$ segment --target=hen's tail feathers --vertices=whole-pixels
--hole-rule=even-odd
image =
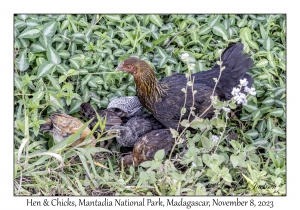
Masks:
[[[229,47],[223,52],[221,57],[222,59],[222,66],[225,66],[225,68],[222,72],[221,77],[218,83],[216,90],[221,99],[223,98],[227,100],[232,97],[231,93],[232,89],[240,83],[240,79],[246,78],[248,81],[248,86],[251,87],[253,83],[253,80],[250,75],[245,73],[253,66],[253,61],[248,54],[243,52],[243,47],[244,47],[242,43],[236,43],[234,44],[229,44]],[[218,78],[220,71],[220,67],[217,63],[210,71],[205,71],[194,74],[196,75],[195,81],[196,83],[198,78],[201,80],[206,78],[207,79],[212,80],[213,77]],[[207,81],[206,84],[213,87],[215,83],[212,81]]]
[[[233,88],[237,86],[240,82],[239,80],[244,78],[248,78],[247,79],[249,83],[248,86],[252,86],[253,82],[253,80],[250,75],[246,74],[246,73],[253,65],[253,61],[248,54],[244,53],[243,52],[243,47],[244,47],[242,43],[237,43],[229,46],[222,54],[222,62],[223,60],[222,66],[225,66],[225,70],[223,71],[219,82],[221,90],[224,95],[225,98],[228,99],[232,97],[231,92]],[[214,68],[218,68],[220,67],[216,64]]]

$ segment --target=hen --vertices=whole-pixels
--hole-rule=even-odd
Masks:
[[[80,120],[76,118],[63,113],[55,113],[50,116],[51,117],[46,119],[46,123],[45,123],[40,126],[40,130],[43,132],[48,132],[59,142],[73,134],[77,132],[79,128],[83,126],[85,124],[80,121]],[[75,141],[72,145],[72,146],[76,146],[84,141],[91,131],[88,127],[86,127],[81,134],[79,139]],[[94,141],[97,140],[92,136],[89,138]],[[93,142],[91,145],[95,145]]]
[[[152,112],[155,118],[163,124],[164,126],[176,129],[181,115],[181,110],[184,106],[185,98],[185,94],[181,90],[186,87],[187,79],[184,74],[177,74],[164,78],[159,81],[156,78],[153,70],[149,64],[144,61],[134,57],[126,58],[118,67],[117,70],[121,70],[129,73],[133,75],[136,85],[137,95],[142,105]],[[223,66],[227,67],[222,72],[220,79],[216,87],[215,94],[221,100],[227,100],[232,97],[231,92],[233,87],[237,86],[242,78],[246,78],[250,87],[254,80],[248,75],[245,73],[253,66],[253,61],[248,54],[243,53],[243,43],[237,43],[235,44],[230,44],[227,49],[225,49],[221,56]],[[220,73],[220,67],[217,63],[211,70],[199,72],[191,75],[194,77],[194,82],[193,89],[197,91],[194,96],[194,100],[195,114],[200,115],[210,106],[211,102],[210,96],[212,95],[215,84],[214,78],[218,78]],[[193,103],[193,97],[190,86],[187,92],[186,104],[185,109],[189,110]],[[213,113],[211,109],[201,117],[208,117]],[[187,119],[189,111],[188,110],[182,117],[182,119]],[[181,126],[179,130],[183,129]]]
[[[172,135],[169,129],[160,129],[158,130],[154,130],[146,134],[138,139],[134,145],[134,148],[132,153],[120,159],[119,166],[120,167],[121,167],[123,163],[124,168],[127,168],[131,166],[137,166],[141,164],[142,162],[153,159],[155,154],[158,150],[164,149],[166,155],[172,148],[174,141],[173,143]]]
[[[154,130],[163,128],[163,125],[152,116],[154,115],[148,114],[144,114],[142,115],[133,117],[123,126],[114,126],[109,130],[109,134],[117,134],[116,140],[117,140],[120,145],[127,147],[133,147],[138,138],[151,131]]]

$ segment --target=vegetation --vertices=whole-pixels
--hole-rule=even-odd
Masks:
[[[15,55],[14,68],[14,148],[15,158],[14,167],[15,195],[286,195],[286,19],[285,15],[91,15],[14,15],[14,49]],[[121,155],[120,148],[116,143],[107,150],[97,147],[69,147],[81,131],[56,145],[51,136],[39,132],[39,127],[51,113],[61,111],[86,121],[79,113],[80,103],[89,102],[97,109],[104,109],[112,99],[122,96],[135,95],[135,84],[131,75],[113,71],[126,57],[137,56],[152,63],[158,77],[165,77],[171,75],[173,71],[189,74],[210,69],[217,61],[220,49],[225,49],[229,42],[239,42],[245,44],[245,51],[250,54],[254,61],[254,65],[250,72],[255,81],[256,96],[247,95],[248,103],[238,108],[233,100],[225,102],[213,99],[217,117],[210,120],[198,118],[192,122],[182,121],[182,126],[195,128],[196,132],[186,131],[180,134],[173,130],[176,143],[170,155],[158,150],[153,161],[144,162],[140,167],[125,169],[118,169],[118,161]],[[101,132],[96,140],[100,141],[107,139]],[[230,107],[231,111],[228,115],[222,107]],[[99,126],[103,128],[103,122],[99,121]],[[181,56],[187,53],[189,58]]]

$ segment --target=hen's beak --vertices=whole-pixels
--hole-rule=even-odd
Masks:
[[[123,71],[123,62],[114,70],[117,71]]]

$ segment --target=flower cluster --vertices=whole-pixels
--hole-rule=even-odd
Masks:
[[[256,94],[255,88],[253,87],[250,88],[246,87],[245,87],[244,91],[251,95],[255,96]]]
[[[240,85],[243,86],[247,86],[248,84],[248,82],[246,78],[242,79],[240,79]]]
[[[190,64],[189,67],[190,70],[193,70],[195,68],[195,64]]]
[[[222,109],[226,112],[229,113],[230,112],[230,108],[223,107]]]
[[[234,94],[234,99],[237,103],[238,104],[247,105],[247,101],[246,96],[245,94],[239,92],[239,94],[238,92],[235,96]]]
[[[212,135],[212,141],[214,142],[218,142],[219,141],[219,137],[215,135]]]
[[[240,82],[239,88],[234,87],[231,93],[234,97],[234,99],[237,103],[238,104],[246,105],[247,103],[246,95],[245,94],[240,92],[241,91],[241,87],[244,87],[244,91],[249,94],[254,96],[255,94],[256,96],[256,92],[254,87],[249,88],[247,87],[248,83],[247,79],[245,78],[243,79],[241,79]]]
[[[188,53],[184,53],[181,55],[181,59],[185,61],[188,59],[189,55]]]

